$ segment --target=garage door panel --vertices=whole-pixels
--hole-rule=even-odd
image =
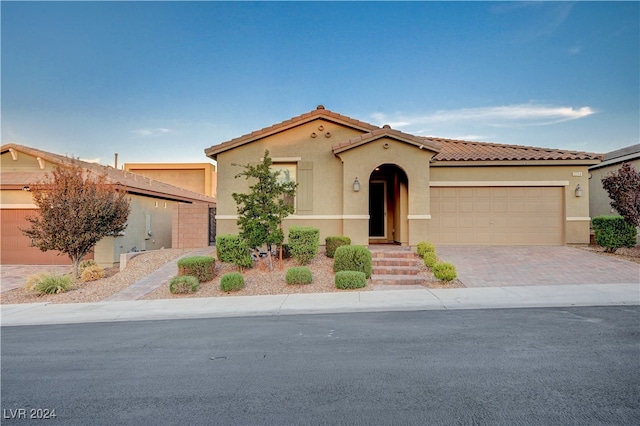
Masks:
[[[491,211],[491,204],[490,202],[478,201],[476,204],[476,213],[482,214],[483,213],[490,213]]]
[[[35,210],[31,209],[0,209],[2,224],[2,232],[0,258],[0,264],[8,265],[13,264],[30,264],[53,265],[68,265],[71,263],[67,255],[61,255],[56,251],[51,251],[43,252],[37,248],[30,246],[30,239],[22,233],[21,229],[27,229],[32,225],[24,218],[35,215]]]
[[[509,200],[508,205],[508,212],[517,214],[518,213],[523,213],[527,211],[527,206],[525,201],[516,199],[517,200]]]
[[[543,245],[562,245],[564,240],[563,192],[561,187],[484,187],[462,188],[441,187],[432,189],[436,195],[432,200],[432,241],[438,244],[461,244],[524,245],[528,244]],[[471,192],[475,198],[467,197]]]

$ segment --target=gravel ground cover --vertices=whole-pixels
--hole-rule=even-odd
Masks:
[[[106,270],[107,276],[102,279],[85,283],[77,283],[74,289],[64,293],[48,295],[41,295],[27,291],[21,288],[2,293],[0,303],[5,304],[28,303],[73,303],[98,302],[127,287],[160,267],[166,263],[190,251],[186,249],[162,249],[143,253],[130,260],[124,271],[120,272],[117,267]]]
[[[320,251],[308,266],[313,275],[313,283],[305,285],[286,285],[285,275],[288,267],[299,266],[294,259],[284,259],[282,271],[279,269],[277,259],[274,259],[274,272],[261,271],[259,267],[244,270],[245,288],[237,292],[227,293],[220,290],[220,279],[224,273],[238,271],[233,265],[216,262],[216,274],[213,280],[207,283],[202,283],[197,293],[183,295],[174,295],[169,292],[168,285],[163,285],[143,298],[146,299],[176,299],[190,297],[214,297],[256,295],[335,292],[340,291],[370,291],[375,289],[372,285],[356,290],[336,290],[334,282],[333,259],[327,257],[322,246]],[[125,270],[121,272],[116,268],[108,269],[106,278],[91,282],[78,284],[75,289],[65,293],[50,295],[40,295],[28,292],[21,288],[2,293],[0,303],[5,304],[28,303],[71,303],[98,302],[127,287],[172,260],[190,251],[186,249],[162,249],[141,254],[130,261]],[[416,257],[416,263],[420,268],[420,274],[425,280],[423,286],[427,288],[455,288],[466,287],[458,279],[445,284],[434,278],[430,269],[425,267],[420,258]],[[640,264],[640,245],[633,248],[621,248],[615,254],[605,253],[601,246],[580,246],[579,248],[603,255],[612,256]],[[402,289],[401,284],[395,288]]]

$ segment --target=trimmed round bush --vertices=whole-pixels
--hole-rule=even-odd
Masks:
[[[213,280],[215,273],[215,259],[211,256],[190,256],[178,260],[178,276],[186,275],[195,276],[199,282],[207,282]]]
[[[606,249],[604,251],[614,253],[618,248],[625,247],[632,247],[636,245],[637,230],[636,227],[630,224],[621,216],[597,216],[592,219],[592,226],[594,230],[596,243]]]
[[[434,244],[424,241],[422,241],[418,243],[417,248],[417,253],[420,257],[424,257],[425,254],[429,252],[434,252],[435,254],[436,249]]]
[[[188,275],[183,275],[174,277],[170,282],[169,289],[172,294],[177,294],[192,293],[196,292],[199,288],[200,284],[197,277]]]
[[[436,264],[438,259],[436,253],[434,252],[426,252],[423,257],[424,263],[426,267],[431,268]]]
[[[351,289],[362,288],[366,286],[366,278],[365,273],[358,271],[340,271],[335,274],[335,282],[336,288],[341,289]]]
[[[456,268],[453,264],[446,262],[440,262],[442,263],[437,263],[433,266],[432,271],[435,277],[443,281],[449,281],[454,280],[457,276]]]
[[[253,263],[250,252],[245,242],[237,235],[228,234],[226,235],[220,235],[216,237],[216,243],[217,257],[221,262],[233,264],[241,268],[249,268],[253,266]]]
[[[105,272],[103,268],[96,264],[94,265],[90,265],[85,267],[81,270],[80,277],[80,282],[87,282],[96,280],[104,278]]]
[[[296,226],[290,228],[288,236],[288,245],[292,257],[298,261],[300,265],[306,265],[317,255],[319,248],[319,229],[312,227],[294,227]]]
[[[302,266],[298,267],[294,267],[290,268],[286,271],[286,280],[287,284],[310,284],[313,279],[311,270],[307,267]]]
[[[232,272],[234,273],[230,273],[224,274],[221,278],[221,282],[220,286],[221,290],[226,292],[237,291],[241,290],[245,285],[244,278],[241,273],[236,272]]]
[[[345,245],[351,245],[351,239],[346,236],[330,236],[325,238],[326,248],[326,256],[332,258],[334,257],[335,251],[338,247]]]
[[[343,245],[337,248],[334,255],[334,272],[347,271],[356,271],[363,272],[366,278],[370,277],[372,273],[372,256],[370,251],[366,247],[362,246]]]

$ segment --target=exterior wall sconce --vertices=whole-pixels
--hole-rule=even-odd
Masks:
[[[353,183],[353,191],[355,192],[359,192],[360,190],[360,183],[357,177],[356,177]]]
[[[583,195],[583,191],[579,184],[577,184],[575,191],[575,196],[578,197],[582,197]]]

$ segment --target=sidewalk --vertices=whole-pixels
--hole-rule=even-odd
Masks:
[[[5,326],[151,320],[253,316],[268,316],[333,313],[433,310],[478,309],[579,306],[640,305],[640,285],[634,284],[599,284],[510,287],[398,290],[257,296],[243,296],[208,298],[192,298],[164,300],[142,300],[68,304],[52,304],[48,303],[0,305],[0,324]]]

